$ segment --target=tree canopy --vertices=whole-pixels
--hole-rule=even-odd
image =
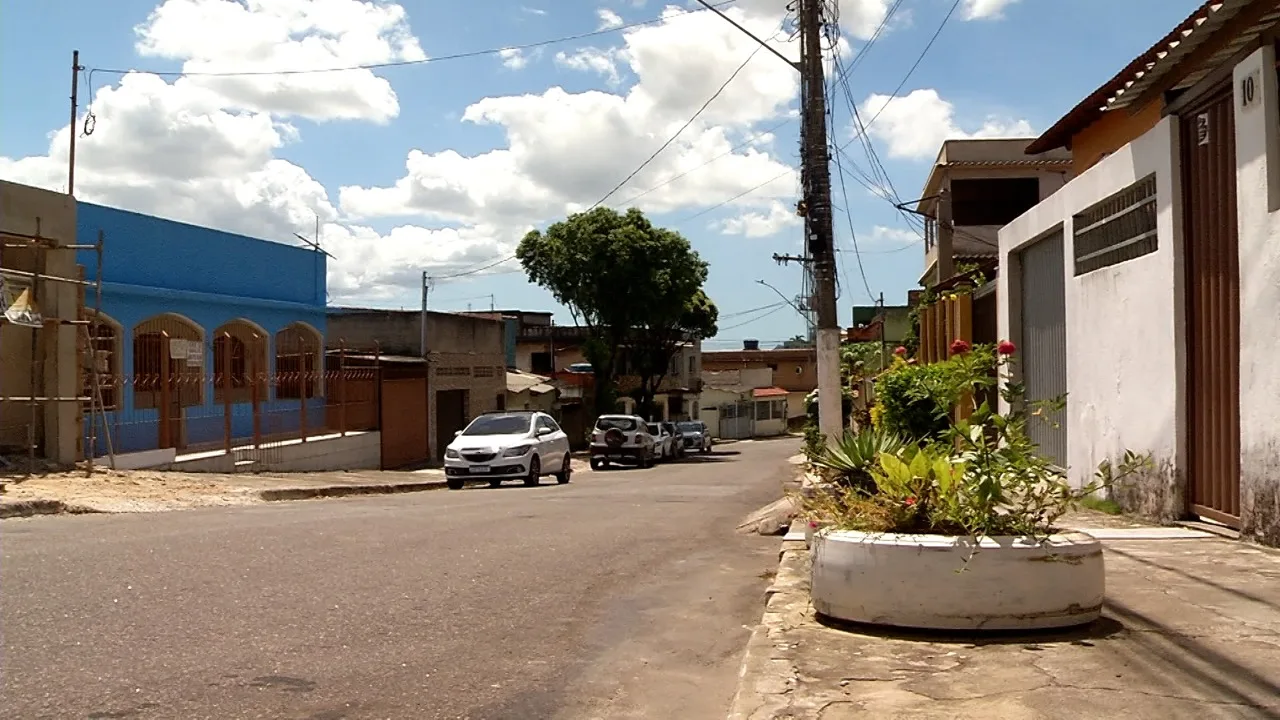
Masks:
[[[702,289],[709,267],[680,233],[653,225],[640,210],[634,208],[622,213],[603,207],[576,214],[541,231],[533,230],[522,239],[516,254],[531,281],[546,289],[593,333],[593,341],[586,349],[600,384],[612,384],[620,349],[628,346],[632,366],[641,377],[643,401],[651,400],[656,383],[647,388],[648,380],[664,375],[675,349],[685,337],[700,339],[715,335],[718,311]]]

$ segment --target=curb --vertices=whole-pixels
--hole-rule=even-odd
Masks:
[[[40,515],[73,514],[93,514],[99,511],[84,506],[70,505],[58,500],[41,499],[0,503],[0,519],[28,517]]]
[[[781,544],[779,552],[779,566],[773,582],[765,593],[765,607],[761,621],[752,631],[738,675],[738,686],[727,716],[728,720],[769,720],[794,717],[789,713],[791,696],[799,681],[798,670],[791,658],[794,652],[780,635],[808,614],[810,600],[807,568],[808,554],[802,522],[796,520]]]
[[[444,489],[448,486],[445,481],[424,481],[422,482],[326,486],[270,489],[259,491],[258,497],[267,502],[351,496],[356,495],[378,495],[420,492]]]

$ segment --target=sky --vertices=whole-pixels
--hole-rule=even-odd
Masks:
[[[641,208],[657,223],[682,232],[711,267],[706,289],[721,311],[720,333],[704,347],[731,350],[747,338],[776,343],[806,331],[803,319],[786,301],[801,293],[801,270],[771,257],[802,252],[798,198],[798,77],[794,69],[722,18],[686,0],[477,0],[467,3],[408,0],[0,0],[0,178],[66,191],[71,50],[81,57],[76,188],[77,198],[295,245],[294,232],[313,237],[330,253],[328,285],[330,304],[416,308],[422,271],[432,274],[432,309],[512,309],[556,311],[557,323],[573,322],[545,290],[529,284],[511,256],[522,235],[594,205]],[[917,198],[942,142],[947,138],[1036,136],[1190,13],[1200,0],[841,0],[827,71],[842,79],[831,99],[830,136],[847,149],[833,175],[841,322],[883,292],[886,304],[903,304],[924,266],[921,236],[892,204]],[[720,9],[787,58],[799,57],[784,0],[735,0]],[[865,125],[871,153],[857,137],[854,108]]]

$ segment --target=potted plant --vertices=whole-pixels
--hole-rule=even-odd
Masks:
[[[1025,431],[1028,416],[1040,419],[1058,403],[1038,404],[1028,414],[1021,406],[1021,388],[1007,380],[1007,370],[1015,350],[1011,343],[975,348],[957,340],[950,360],[930,366],[911,365],[901,359],[879,382],[877,396],[886,406],[877,432],[911,431],[897,447],[887,444],[870,453],[829,452],[816,464],[852,481],[834,484],[829,491],[804,499],[813,534],[812,595],[818,613],[847,621],[929,629],[1030,629],[1064,627],[1089,623],[1099,617],[1106,585],[1101,544],[1094,538],[1081,532],[1060,532],[1054,523],[1080,501],[1144,466],[1150,459],[1127,452],[1117,467],[1104,462],[1088,485],[1073,488],[1062,471],[1041,457]],[[1001,389],[1013,410],[1002,414],[978,399],[1003,380]],[[870,438],[857,447],[874,447]]]

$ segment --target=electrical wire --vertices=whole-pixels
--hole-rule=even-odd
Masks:
[[[99,72],[122,75],[137,72],[152,74],[161,77],[234,77],[279,76],[318,74],[394,68],[500,54],[504,52],[527,50],[619,32],[638,27],[656,24],[667,20],[672,16],[664,12],[660,17],[625,24],[615,27],[522,44],[429,57],[415,60],[405,60],[340,67],[280,70],[230,71],[164,71],[129,69],[92,68],[91,72]],[[701,8],[679,11],[679,17],[708,11]],[[718,8],[733,4],[738,0],[725,0],[711,5]]]
[[[759,316],[749,320],[722,328],[717,328],[720,331],[736,329],[758,321],[770,316],[785,308],[785,305],[779,304],[778,306],[767,312]]]
[[[720,314],[718,319],[725,319],[754,313],[786,305],[786,302],[778,302],[772,304],[751,309],[732,313]]]
[[[594,203],[589,209],[594,209],[603,203],[646,167],[679,137],[724,91],[739,75],[761,50],[761,46],[757,45],[751,53],[687,121],[641,164],[599,200]]]

